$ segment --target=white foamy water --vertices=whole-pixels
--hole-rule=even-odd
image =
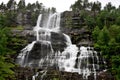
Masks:
[[[61,17],[60,13],[57,13],[53,14],[49,14],[47,19],[41,18],[44,16],[41,14],[39,15],[36,26],[34,27],[33,31],[35,31],[36,40],[29,44],[24,48],[22,49],[20,54],[18,55],[17,59],[17,63],[24,67],[27,66],[32,67],[36,67],[37,64],[37,67],[42,68],[52,67],[52,66],[56,65],[60,71],[72,72],[76,72],[82,75],[84,80],[88,79],[88,75],[89,76],[92,74],[94,74],[94,80],[96,80],[96,77],[97,73],[100,69],[100,62],[101,62],[97,52],[91,47],[83,47],[85,46],[78,47],[74,44],[72,44],[72,42],[70,38],[67,34],[63,33],[62,34],[65,40],[66,46],[63,51],[60,51],[59,49],[56,51],[54,51],[52,43],[55,43],[51,41],[51,32],[58,34],[60,34],[60,25]],[[33,80],[37,77],[39,73],[37,73],[32,77],[33,79]],[[36,52],[37,53],[32,54],[32,49],[35,48]],[[36,45],[40,48],[38,48],[33,47]],[[103,64],[105,64],[105,62],[103,59]],[[46,73],[46,72],[42,75],[44,76]],[[44,19],[45,21],[41,20]],[[43,22],[43,23],[40,22],[44,21]],[[36,54],[37,56],[35,56]],[[37,57],[37,59],[35,58]],[[32,55],[32,58],[31,56]]]

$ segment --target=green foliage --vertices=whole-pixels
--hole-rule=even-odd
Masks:
[[[112,74],[113,72],[116,76],[116,79],[119,80],[120,78],[120,65],[117,64],[120,64],[120,55],[116,55],[118,56],[112,56],[112,60],[111,58],[112,62],[111,60],[112,64]]]
[[[85,20],[86,25],[88,26],[90,30],[93,30],[94,29],[96,22],[95,24],[95,19],[93,17],[89,16],[87,16]]]
[[[100,14],[97,15],[97,21],[96,21],[98,26],[99,26],[100,29],[102,29],[105,24],[106,26],[106,19],[108,15],[108,12],[106,11],[101,11]]]
[[[7,9],[5,4],[2,2],[0,5],[0,10],[6,10]]]
[[[4,14],[0,14],[0,80],[9,80],[7,79],[12,80],[14,80],[14,71],[11,69],[15,66],[14,65],[10,59],[10,55],[13,53],[8,47],[9,42],[9,38],[10,30],[6,27],[7,25],[7,16]]]
[[[7,26],[6,25],[6,16],[5,15],[0,13],[0,28]]]
[[[120,62],[120,50],[119,52],[120,48],[120,40],[119,42],[120,36],[120,26],[114,25],[113,25],[109,27],[109,30],[105,25],[104,28],[97,33],[97,32],[99,29],[98,27],[94,28],[94,31],[92,33],[93,38],[95,42],[94,47],[97,49],[101,50],[102,54],[106,57],[105,58],[109,60],[108,64],[109,63],[110,63],[112,64],[107,65],[111,67],[109,68],[111,72],[115,75],[116,79],[118,80],[120,79],[119,75],[120,77],[120,64],[119,66]],[[99,33],[99,35],[97,34]]]
[[[117,34],[116,38],[116,42],[119,43],[120,41],[120,33],[118,34]]]
[[[18,14],[12,11],[6,11],[6,13],[2,14],[1,12],[0,15],[0,27],[7,27],[5,26],[10,27],[12,26],[12,27],[15,26],[16,26],[16,15]]]
[[[88,9],[91,9],[87,11],[83,6],[83,4],[81,3],[85,2],[81,0],[77,0],[71,7],[74,12],[78,14],[79,14],[79,19],[81,21],[77,23],[85,23],[84,25],[89,27],[89,30],[93,31],[92,32],[92,37],[94,41],[94,47],[101,52],[108,62],[107,61],[108,68],[112,73],[113,74],[115,75],[116,79],[116,80],[120,80],[120,7],[117,9],[110,3],[107,4],[103,10],[101,10],[101,3],[97,2],[89,3],[87,4],[90,4]],[[77,26],[79,27],[83,26],[81,25]],[[76,39],[75,37],[74,41]]]
[[[83,1],[82,0],[78,0],[72,5],[71,6],[72,10],[75,11],[82,10],[83,4],[82,6]]]
[[[104,27],[100,32],[97,39],[97,43],[102,46],[102,45],[106,45],[107,46],[110,38],[109,33],[109,32],[106,27],[105,25]]]
[[[94,12],[102,10],[101,9],[101,3],[99,1],[91,3],[91,11],[95,11]]]
[[[116,39],[117,36],[118,38],[120,31],[120,26],[114,25],[112,25],[112,27],[111,25],[109,29],[111,37]]]
[[[110,12],[110,11],[115,9],[115,6],[112,6],[111,2],[107,3],[109,4],[105,4],[107,5],[103,8],[106,10]]]
[[[20,25],[15,27],[14,26],[9,28],[11,30],[24,30],[24,27]]]
[[[19,10],[23,10],[25,7],[25,0],[20,0],[18,4],[18,6]]]
[[[8,35],[9,33],[7,28],[0,28],[0,80],[3,80],[10,79],[14,77],[13,74],[14,76],[14,72],[10,69],[14,67],[14,65],[8,60],[7,62],[7,55],[10,55],[11,53],[9,49],[7,48],[7,44],[9,44],[8,41]]]
[[[9,27],[15,27],[17,24],[16,20],[17,22],[17,16],[16,18],[17,14],[17,13],[13,11],[7,11],[5,15],[6,15],[6,20],[5,18],[6,22],[6,26]]]
[[[81,26],[87,26],[90,28],[88,29],[92,31],[92,36],[95,44],[94,45],[95,48],[99,49],[108,60],[110,64],[110,70],[116,75],[116,79],[119,80],[120,80],[120,38],[120,5],[119,8],[115,8],[111,3],[108,3],[102,11],[101,8],[101,3],[97,1],[98,2],[91,2],[90,4],[88,0],[77,0],[72,6],[71,4],[71,8],[75,14],[76,12],[79,19],[77,20],[79,25],[77,27],[72,25],[71,25],[73,21],[72,20],[72,16],[70,17],[68,16],[66,20],[66,25],[72,27],[76,28],[75,27],[80,29]],[[11,69],[13,66],[10,62],[6,61],[7,57],[6,56],[11,54],[15,51],[19,49],[20,49],[21,46],[24,46],[20,43],[26,44],[26,41],[17,37],[15,38],[8,36],[9,32],[9,30],[5,28],[7,27],[11,27],[11,29],[23,30],[23,27],[21,26],[17,26],[17,24],[21,25],[25,25],[25,24],[28,18],[29,21],[28,24],[35,26],[37,18],[40,13],[44,13],[52,11],[53,13],[57,11],[56,10],[55,8],[50,9],[45,9],[42,3],[37,2],[32,4],[30,3],[28,3],[27,7],[25,4],[25,0],[20,0],[17,5],[15,1],[16,0],[9,0],[6,7],[6,4],[2,3],[0,5],[0,47],[0,80],[5,80],[6,77],[10,77],[13,73],[11,70]],[[21,23],[17,22],[17,20],[20,21],[16,18],[21,14],[22,15],[21,18]],[[79,38],[77,35],[77,38],[73,39],[75,40],[75,42],[80,39]],[[12,51],[12,53],[10,49],[14,50]],[[14,7],[17,6],[17,8]],[[10,47],[7,46],[11,45],[10,46]]]
[[[59,78],[53,78],[53,80],[59,80]]]
[[[12,79],[11,78],[13,79],[14,77],[14,73],[11,69],[12,67],[13,69],[14,65],[8,62],[6,62],[5,57],[4,57],[0,55],[0,80]]]
[[[9,31],[5,28],[0,28],[0,55],[6,55],[8,50],[7,51],[7,47],[6,49],[8,43],[7,42],[8,37],[7,36],[7,31]]]
[[[49,7],[47,10],[43,5],[43,4],[38,2],[37,0],[36,3],[30,4],[32,3],[28,3],[28,5],[25,5],[25,0],[20,0],[17,5],[15,0],[9,0],[7,4],[1,3],[0,6],[0,23],[3,23],[0,25],[4,25],[1,27],[5,26],[4,27],[8,26],[6,27],[16,27],[18,25],[27,26],[25,25],[35,26],[38,15],[42,13],[42,12],[45,13],[43,12],[48,12]],[[52,13],[56,12],[56,8],[52,7],[49,11],[54,12]],[[3,24],[4,22],[2,21],[5,21],[5,24]]]
[[[111,38],[108,44],[110,46],[108,47],[113,47],[117,45],[115,38]]]
[[[14,0],[9,0],[7,4],[7,8],[9,9],[10,8],[11,9],[14,4]]]
[[[22,38],[21,39],[18,35],[18,38],[17,36],[15,37],[11,37],[10,41],[9,42],[8,47],[14,52],[11,53],[15,54],[13,53],[18,53],[20,49],[21,50],[27,43],[27,41]],[[10,46],[11,47],[9,47],[9,46]]]
[[[83,25],[87,26],[89,26],[89,30],[93,31],[92,32],[92,37],[94,41],[94,47],[98,50],[100,50],[105,58],[106,58],[107,62],[108,68],[112,73],[113,74],[115,75],[116,79],[116,80],[120,80],[120,5],[119,8],[117,8],[110,3],[106,4],[106,5],[102,11],[101,8],[101,3],[99,2],[92,2],[87,4],[91,4],[90,5],[86,7],[91,10],[84,10],[86,9],[82,6],[84,5],[82,0],[78,0],[72,5],[71,6],[71,7],[75,14],[79,14],[79,19],[81,21],[77,23],[86,23]],[[81,27],[82,25],[80,25],[77,27]]]
[[[100,30],[98,26],[96,26],[93,31],[92,34],[94,42],[97,42],[97,37],[99,36]]]
[[[119,25],[120,25],[120,17],[119,15],[116,19],[116,24]]]

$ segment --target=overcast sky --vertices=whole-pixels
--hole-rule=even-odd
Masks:
[[[38,0],[41,4],[42,3],[47,7],[55,7],[56,8],[58,12],[63,12],[61,11],[69,10],[69,8],[71,5],[72,3],[73,5],[76,0]],[[118,7],[120,4],[120,0],[97,0],[99,1],[103,4],[101,5],[104,6],[107,4],[105,3],[111,2],[114,6]],[[28,3],[33,3],[37,1],[37,0],[25,0],[27,4]],[[2,2],[6,3],[10,0],[0,0],[0,4]],[[90,2],[93,1],[98,1],[96,0],[89,0]],[[16,0],[16,2],[19,2],[19,0]]]

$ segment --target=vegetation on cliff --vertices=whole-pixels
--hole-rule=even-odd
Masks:
[[[80,29],[79,27],[85,26],[89,26],[88,27],[92,34],[92,39],[94,42],[94,47],[101,52],[104,56],[107,62],[108,69],[111,73],[115,75],[116,79],[119,80],[120,78],[120,50],[119,52],[120,48],[120,21],[119,23],[120,19],[120,6],[117,8],[110,3],[110,2],[107,4],[106,5],[102,10],[101,7],[101,3],[97,1],[98,2],[90,2],[87,0],[78,0],[72,5],[71,6],[73,12],[74,10],[74,15],[77,15],[78,19],[76,20],[81,21],[82,21],[81,23],[77,25],[78,27],[78,29]],[[74,27],[76,24],[73,25],[73,26]],[[73,20],[74,22],[74,19]]]
[[[15,66],[14,65],[10,57],[11,54],[13,53],[11,49],[8,48],[9,40],[9,32],[8,28],[3,28],[4,24],[5,24],[4,19],[3,17],[5,16],[0,15],[0,23],[1,21],[0,26],[0,76],[1,74],[0,79],[1,80],[11,79],[14,80],[14,76],[12,75],[14,75],[14,71],[11,69]]]
[[[15,59],[22,48],[26,45],[27,45],[28,41],[23,37],[25,35],[20,34],[26,27],[24,26],[27,26],[32,27],[30,28],[31,30],[34,25],[35,27],[37,18],[40,13],[47,13],[51,11],[54,12],[52,13],[56,12],[56,9],[54,8],[48,8],[48,9],[44,7],[42,3],[37,2],[32,4],[30,3],[26,5],[24,0],[20,0],[18,4],[17,4],[15,0],[9,0],[7,4],[1,3],[0,6],[0,80],[19,80],[21,76],[18,74],[24,75],[22,72],[23,69],[22,68],[20,74],[19,71],[20,71],[15,63]],[[31,78],[33,74],[31,73],[32,75],[29,77]],[[26,67],[25,69],[27,70]],[[29,73],[29,70],[28,71]],[[26,76],[25,77],[26,79]]]
[[[119,80],[120,78],[120,6],[117,8],[110,3],[107,4],[104,8],[105,9],[101,9],[101,3],[97,1],[98,2],[90,2],[87,0],[78,0],[72,5],[71,6],[72,12],[70,16],[68,14],[65,22],[65,26],[67,26],[67,28],[77,29],[78,30],[82,28],[80,27],[86,27],[87,25],[87,28],[92,35],[92,39],[94,43],[94,47],[102,53],[107,61],[108,69],[111,73],[115,75],[116,79]],[[14,56],[16,57],[16,55],[15,53],[18,53],[25,44],[26,46],[27,41],[22,39],[19,35],[16,35],[16,37],[12,36],[10,30],[12,30],[16,28],[16,30],[23,30],[24,28],[23,26],[29,25],[30,26],[35,26],[38,15],[41,13],[49,12],[51,10],[56,13],[56,9],[54,8],[48,9],[44,8],[43,4],[38,2],[34,3],[33,4],[29,3],[26,5],[25,6],[25,2],[20,2],[25,0],[19,0],[21,1],[17,4],[14,0],[9,0],[9,1],[7,4],[7,5],[3,3],[0,4],[0,80],[7,80],[5,79],[14,80],[15,78],[14,73],[14,69],[13,69],[15,65],[13,60]],[[74,37],[73,39],[74,43],[78,41],[81,37],[81,36],[74,34],[75,39]],[[54,80],[56,80],[55,77]]]

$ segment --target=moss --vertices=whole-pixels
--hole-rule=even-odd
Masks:
[[[17,53],[24,47],[28,44],[28,41],[23,38],[19,36],[13,36],[11,35],[8,42],[10,44],[7,45],[9,49],[10,48],[14,53]]]
[[[14,27],[10,27],[11,30],[24,30],[24,27],[19,25],[19,26]]]
[[[59,78],[53,78],[53,80],[59,80]]]

